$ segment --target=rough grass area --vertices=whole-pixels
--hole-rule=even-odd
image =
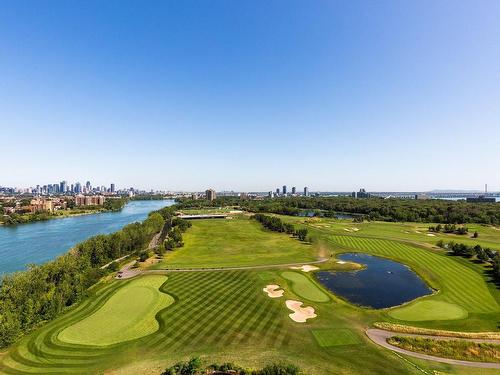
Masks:
[[[440,357],[469,361],[488,362],[500,362],[500,345],[485,343],[478,343],[462,340],[437,340],[428,338],[406,337],[395,336],[388,339],[388,343],[403,349],[435,356]]]
[[[355,345],[361,343],[361,341],[357,334],[352,330],[344,328],[335,328],[331,329],[321,329],[311,330],[314,337],[318,344],[322,347],[328,347],[350,345]]]
[[[419,321],[442,320],[465,319],[468,315],[467,311],[458,305],[442,301],[422,300],[424,301],[417,301],[409,305],[389,311],[389,315],[395,319],[407,321]]]
[[[396,324],[385,322],[375,322],[373,325],[378,328],[386,330],[395,332],[416,334],[431,335],[447,337],[452,337],[474,339],[489,339],[500,340],[500,332],[463,332],[443,330],[432,329]]]
[[[304,262],[316,260],[313,247],[309,244],[300,241],[286,234],[273,232],[263,229],[259,223],[246,217],[236,217],[232,219],[220,220],[192,220],[192,226],[184,235],[184,247],[176,249],[166,255],[165,260],[153,268],[194,268],[247,266]]]
[[[159,325],[155,317],[156,313],[174,302],[173,297],[159,291],[160,287],[168,278],[160,275],[151,275],[129,281],[124,285],[96,311],[90,315],[61,331],[58,336],[59,340],[69,343],[101,346],[115,344],[121,342],[135,339],[152,333],[158,330]]]
[[[319,302],[325,302],[329,301],[329,296],[322,291],[306,276],[297,272],[287,271],[281,273],[281,276],[287,280],[291,281],[291,287],[293,292],[299,296],[306,299],[310,301]]]

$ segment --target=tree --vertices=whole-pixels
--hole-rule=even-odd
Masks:
[[[307,237],[308,229],[304,228],[301,228],[296,231],[297,238],[298,237],[300,241],[305,241],[306,237]]]
[[[118,271],[119,267],[119,263],[115,261],[114,261],[108,266],[108,270],[112,271],[113,272]]]
[[[479,234],[476,230],[473,235],[473,238],[478,238],[479,236]]]

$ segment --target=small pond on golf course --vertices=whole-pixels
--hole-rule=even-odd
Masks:
[[[354,262],[365,265],[365,268],[358,271],[321,271],[315,274],[319,282],[332,292],[346,299],[353,304],[370,307],[378,309],[396,306],[425,295],[431,294],[433,292],[422,279],[408,267],[400,263],[388,259],[361,253],[346,253],[337,257],[342,261]]]

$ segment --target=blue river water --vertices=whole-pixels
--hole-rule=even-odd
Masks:
[[[131,201],[120,211],[70,217],[30,223],[13,226],[0,226],[0,274],[26,269],[27,264],[34,263],[38,264],[46,262],[66,252],[76,244],[94,235],[112,233],[133,222],[145,220],[149,212],[174,204],[174,200],[152,200],[148,201]]]

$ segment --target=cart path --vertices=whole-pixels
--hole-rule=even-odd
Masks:
[[[142,275],[153,274],[165,274],[179,272],[206,272],[221,271],[244,270],[264,269],[281,268],[296,266],[319,264],[328,261],[328,258],[322,258],[315,261],[296,263],[281,264],[263,265],[251,266],[229,267],[200,268],[165,269],[149,270],[131,269],[135,261],[126,264],[115,277],[118,279],[127,279],[142,274]]]
[[[366,332],[367,336],[375,343],[381,346],[396,352],[413,357],[425,360],[435,361],[449,364],[485,368],[496,368],[500,369],[500,363],[482,362],[477,362],[460,360],[438,357],[406,350],[387,343],[387,339],[394,336],[406,336],[428,338],[439,340],[462,340],[471,341],[479,343],[489,343],[500,344],[500,340],[474,339],[466,339],[440,336],[426,335],[411,334],[387,331],[379,329],[368,329]]]

